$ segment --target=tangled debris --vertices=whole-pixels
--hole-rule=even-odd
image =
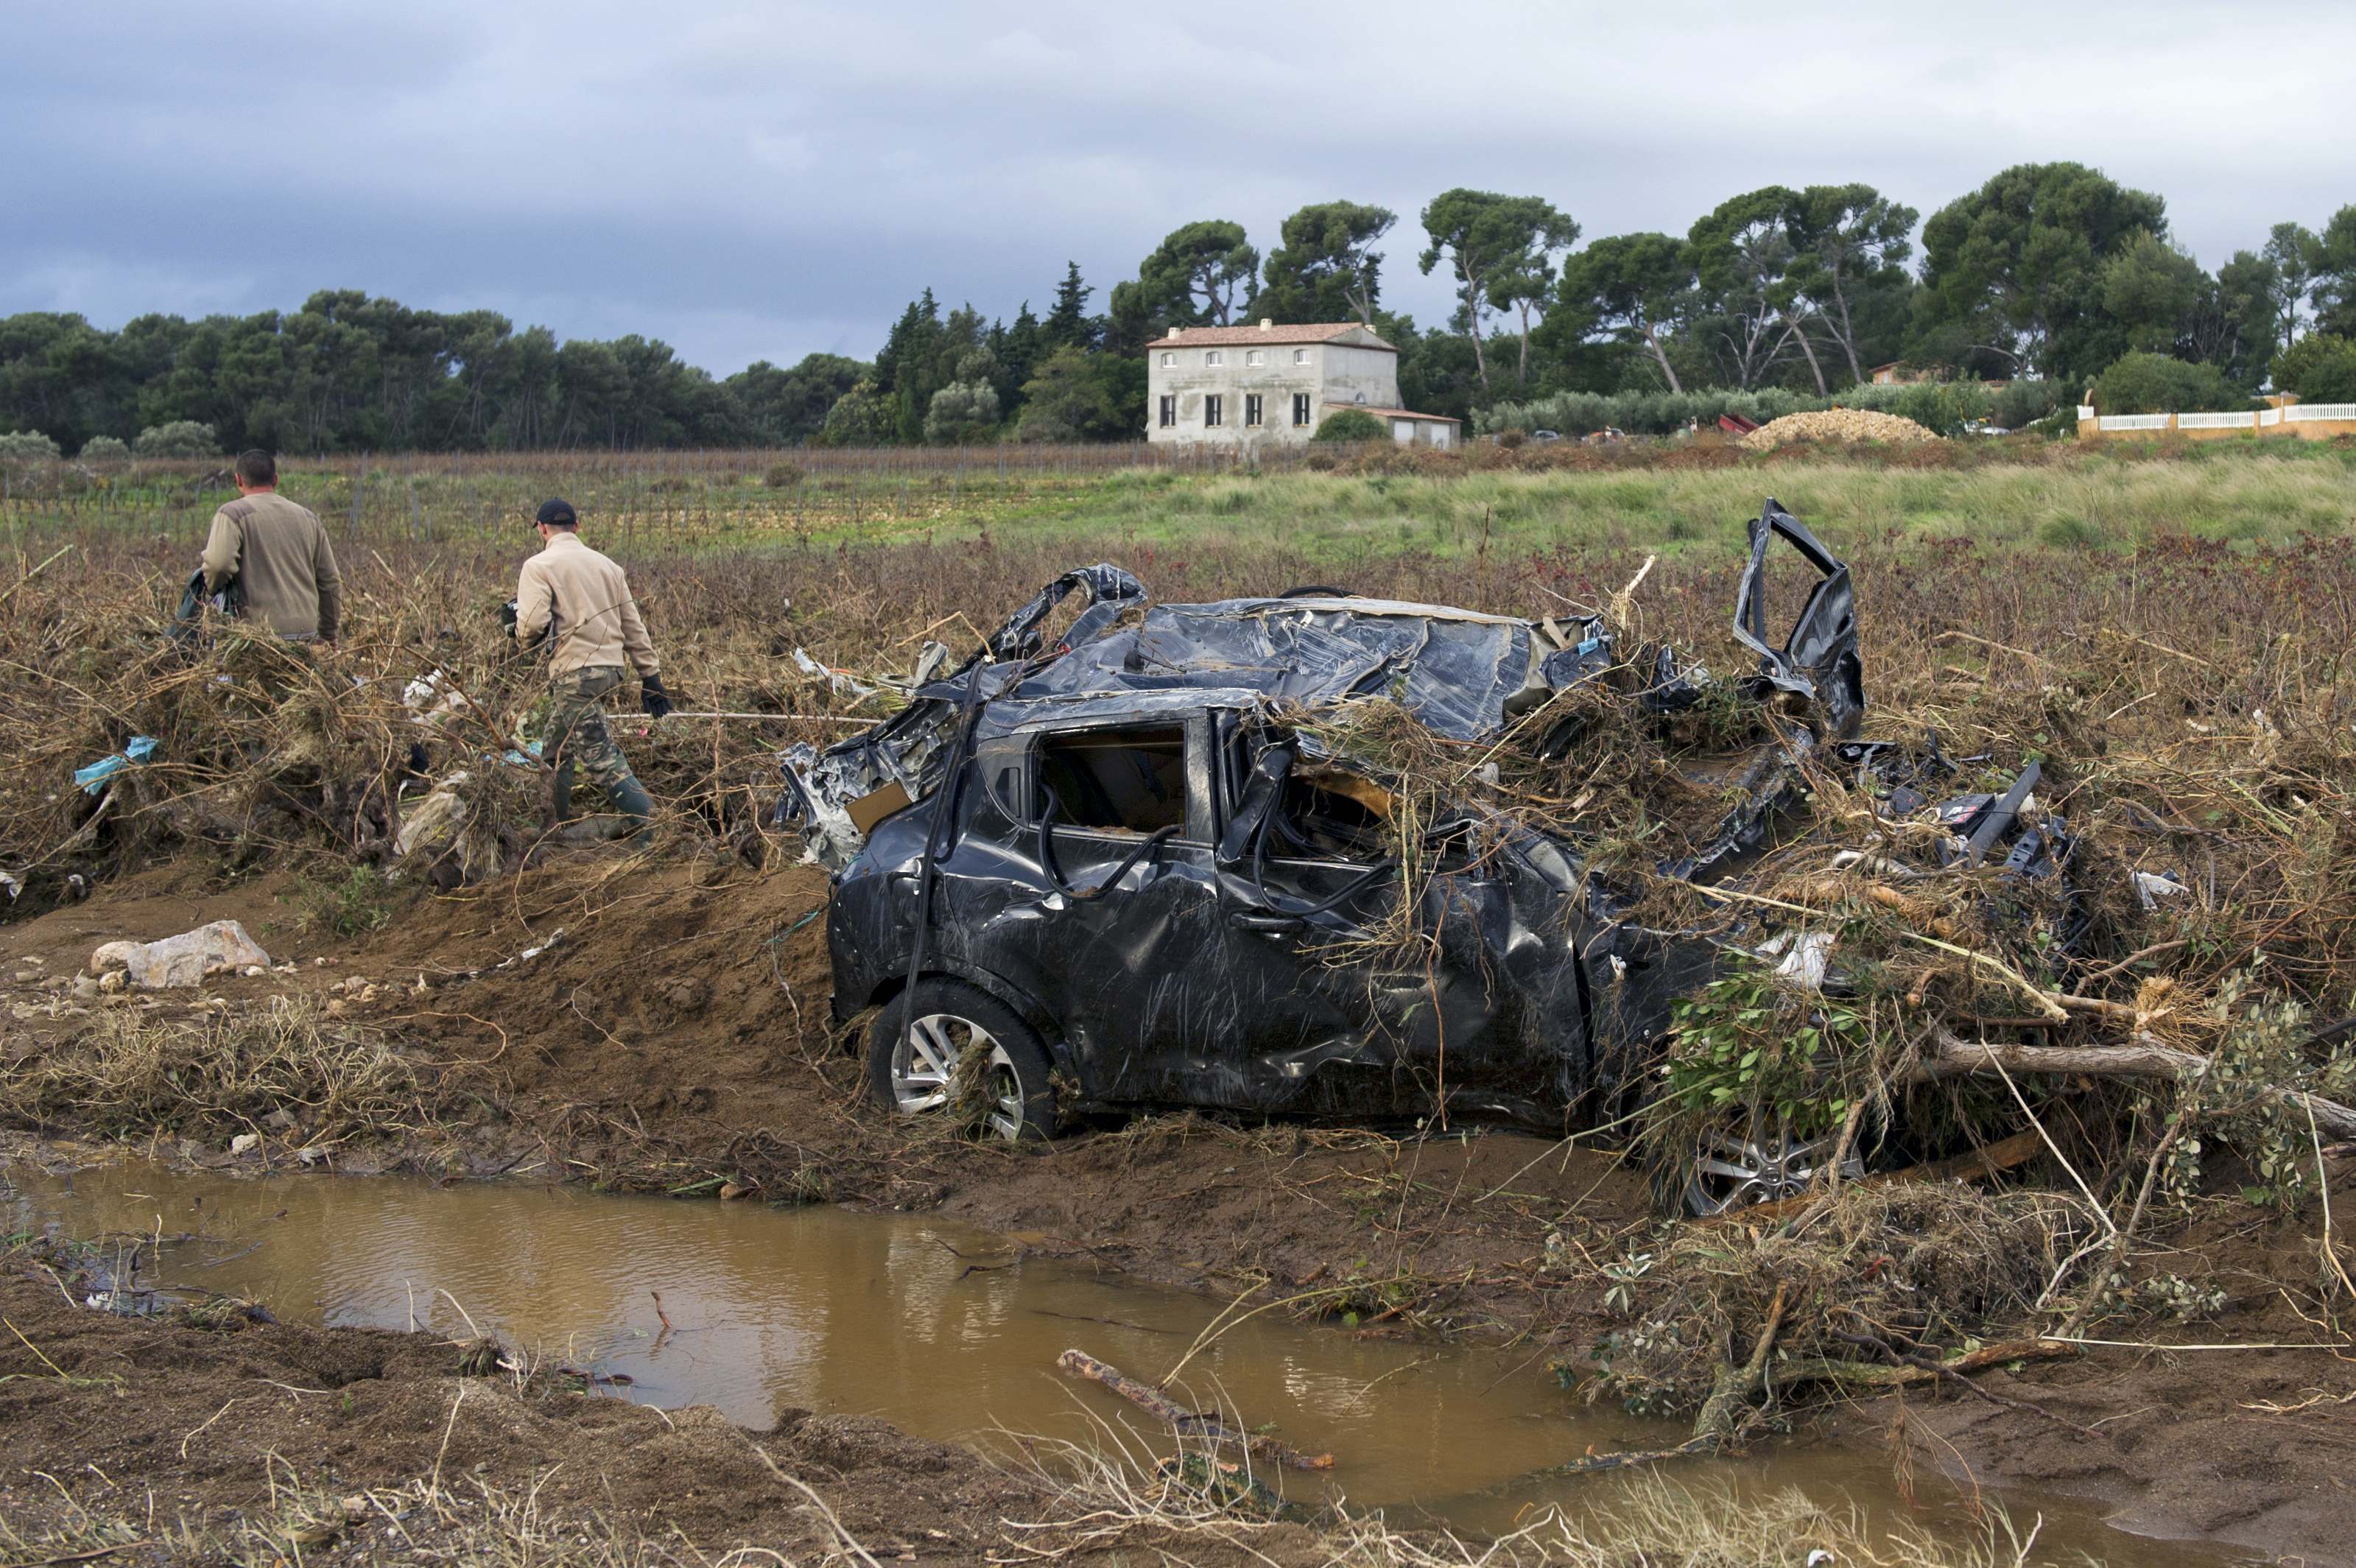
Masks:
[[[1308,589],[1280,598],[1162,605],[1115,566],[1066,574],[879,729],[789,759],[786,812],[837,878],[833,938],[838,1011],[871,1005],[934,962],[1061,1034],[1040,1044],[1080,1108],[1154,1101],[1349,1116],[1474,1111],[1585,1128],[1632,1123],[1665,1190],[1702,1215],[1801,1199],[1738,1270],[1749,1296],[1710,1283],[1707,1244],[1671,1248],[1654,1284],[1673,1297],[1612,1353],[1598,1388],[1658,1409],[1699,1403],[1703,1446],[1737,1436],[1777,1388],[1954,1379],[1985,1363],[1957,1338],[2011,1322],[2030,1357],[2060,1352],[2092,1306],[2098,1253],[2122,1262],[2157,1182],[2193,1191],[2202,1147],[2237,1162],[2267,1201],[2294,1208],[2321,1169],[2321,1140],[2356,1134],[2355,1077],[2347,940],[2356,887],[2347,670],[2255,714],[2246,756],[2069,749],[2079,694],[2050,689],[2008,728],[1981,719],[1965,747],[1932,702],[1868,707],[1848,569],[1772,499],[1754,526],[1732,631],[1752,671],[1721,678],[1674,644],[1643,639],[1629,591],[1603,608],[1534,621]],[[1995,1147],[2052,1187],[1983,1199],[1949,1185],[1880,1194],[1865,1172]],[[1198,769],[1211,780],[1204,822],[1173,790],[1124,785]],[[1075,932],[1101,933],[1119,962],[1074,961]],[[1796,590],[1765,570],[1779,542],[1805,564]],[[1226,945],[1196,935],[1224,919],[1269,940]],[[2142,1182],[2122,1225],[2085,1171],[2111,1192]],[[1081,607],[1060,634],[1045,626],[1067,595]],[[2029,1326],[2075,1299],[2051,1339]]]

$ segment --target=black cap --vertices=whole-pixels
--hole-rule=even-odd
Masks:
[[[574,509],[569,501],[557,498],[543,502],[539,509],[536,521],[539,524],[562,527],[576,527],[578,520]]]

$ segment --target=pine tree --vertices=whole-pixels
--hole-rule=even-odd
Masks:
[[[1098,325],[1087,313],[1087,300],[1095,291],[1084,283],[1076,262],[1067,262],[1067,274],[1057,288],[1055,305],[1040,328],[1041,346],[1049,350],[1059,347],[1094,348],[1098,335]]]

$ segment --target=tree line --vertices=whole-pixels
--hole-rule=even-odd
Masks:
[[[110,332],[70,314],[28,313],[0,319],[0,429],[38,434],[64,450],[202,426],[223,450],[255,445],[298,452],[1133,439],[1144,429],[1145,346],[1173,326],[1358,320],[1399,347],[1401,394],[1410,406],[1444,414],[1572,394],[1687,394],[1710,389],[1837,396],[1890,360],[1961,380],[2041,380],[2080,389],[2125,361],[2146,384],[2226,396],[2274,384],[2333,400],[2356,399],[2356,204],[2313,227],[2281,221],[2210,272],[2173,239],[2162,198],[2067,162],[2015,166],[1928,217],[1866,184],[1764,188],[1728,199],[1680,233],[1633,232],[1588,240],[1577,218],[1543,197],[1453,188],[1423,207],[1416,266],[1453,285],[1451,316],[1428,326],[1384,308],[1382,245],[1400,220],[1381,207],[1336,199],[1294,211],[1264,253],[1237,221],[1205,218],[1178,227],[1102,296],[1070,263],[1040,315],[1025,301],[1011,321],[924,293],[892,324],[873,360],[816,353],[787,368],[761,361],[723,379],[689,365],[656,338],[568,339],[488,311],[434,313],[350,291],[321,291],[294,311],[199,319],[147,315]]]

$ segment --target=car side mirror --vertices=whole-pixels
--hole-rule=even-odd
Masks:
[[[1265,747],[1254,763],[1242,789],[1241,800],[1216,848],[1215,859],[1220,865],[1236,865],[1247,859],[1275,806],[1297,758],[1291,746],[1273,745]]]

